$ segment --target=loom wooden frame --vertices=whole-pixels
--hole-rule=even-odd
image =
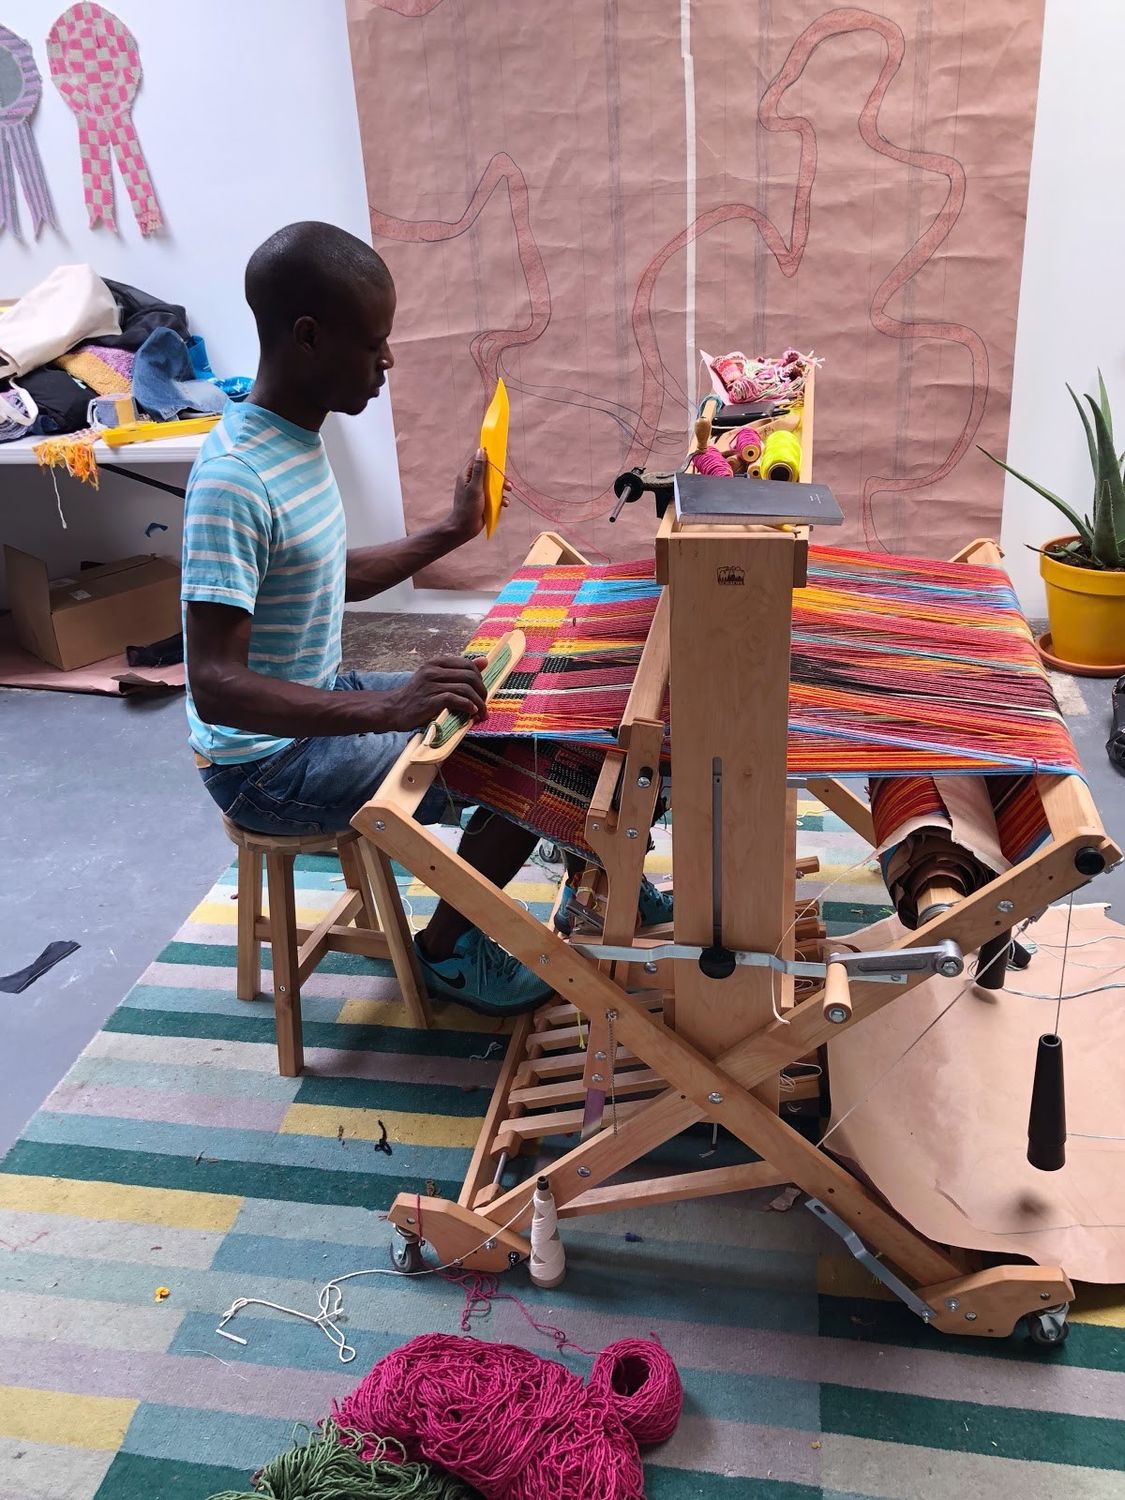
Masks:
[[[506,1191],[500,1181],[506,1159],[526,1139],[580,1131],[580,1142],[544,1168],[561,1218],[789,1183],[823,1201],[918,1292],[935,1326],[947,1332],[1002,1337],[1024,1316],[1072,1300],[1074,1289],[1061,1266],[1000,1265],[982,1270],[976,1255],[935,1245],[893,1212],[874,1192],[785,1121],[777,1110],[779,1074],[913,987],[851,981],[849,1019],[841,1026],[826,1019],[823,988],[795,1003],[786,985],[773,997],[767,971],[740,967],[728,980],[707,979],[693,961],[662,962],[651,976],[639,964],[596,963],[477,873],[412,816],[437,769],[414,759],[418,740],[408,746],[374,798],[355,815],[354,827],[532,969],[548,976],[560,1000],[518,1020],[457,1203],[404,1192],[388,1215],[402,1236],[430,1241],[440,1260],[483,1271],[500,1271],[527,1259],[534,1177]],[[675,938],[679,943],[709,942],[711,843],[698,778],[718,744],[731,759],[739,812],[755,831],[751,857],[724,862],[723,935],[729,946],[791,953],[793,936],[783,930],[794,897],[796,793],[784,788],[787,670],[792,588],[804,583],[808,533],[759,527],[679,527],[668,512],[657,533],[657,576],[665,582],[615,746],[608,751],[587,819],[586,834],[606,870],[605,941],[642,947],[668,940],[665,932],[633,933],[636,898],[656,789],[641,773],[658,764],[665,687],[671,679],[673,722],[684,694],[688,732],[678,731],[673,868],[678,875]],[[1094,847],[1111,863],[1118,856],[1079,777],[1038,777],[1052,840],[1029,858],[897,940],[903,950],[953,938],[966,953],[1087,882],[1074,863],[1077,852]],[[672,1137],[701,1120],[722,1125],[759,1155],[756,1162],[622,1183],[610,1179]],[[716,563],[747,570],[759,607],[755,650],[735,662],[730,649],[754,611],[745,601],[739,609],[706,582]],[[870,809],[837,780],[812,777],[807,785],[862,836],[873,841]],[[582,562],[581,554],[553,532],[535,541],[525,565]],[[700,696],[736,680],[756,696],[726,695],[734,711],[697,719]],[[1000,562],[993,543],[975,542],[954,561]]]

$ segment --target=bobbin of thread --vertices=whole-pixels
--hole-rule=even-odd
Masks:
[[[756,427],[746,427],[739,430],[734,438],[733,448],[742,462],[749,466],[757,461],[761,453],[763,444],[763,437]]]
[[[558,1230],[556,1207],[547,1176],[539,1176],[532,1202],[533,1216],[530,1233],[529,1275],[533,1284],[544,1289],[554,1288],[564,1280],[566,1272],[565,1250]]]
[[[1041,1171],[1058,1171],[1065,1165],[1067,1136],[1065,1112],[1065,1096],[1062,1041],[1056,1033],[1041,1035],[1038,1042],[1031,1104],[1029,1114],[1027,1159],[1031,1165]]]
[[[791,432],[780,430],[771,433],[766,439],[760,460],[762,476],[769,480],[793,481],[799,476],[801,461],[801,447],[799,439]]]
[[[692,455],[690,460],[697,473],[712,477],[733,477],[733,470],[730,464],[716,449],[708,447]]]

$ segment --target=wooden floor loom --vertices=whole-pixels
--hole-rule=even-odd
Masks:
[[[928,1323],[947,1332],[1002,1337],[1026,1316],[1043,1343],[1057,1338],[1074,1291],[1062,1267],[1023,1264],[983,1266],[981,1256],[932,1244],[778,1112],[781,1073],[934,973],[958,974],[966,957],[1077,888],[1118,856],[1079,777],[1044,776],[1037,782],[1052,836],[1036,853],[963,900],[934,891],[936,914],[883,953],[837,954],[829,964],[807,962],[817,935],[794,928],[796,791],[786,785],[786,751],[792,594],[804,582],[808,531],[751,525],[682,525],[668,509],[656,537],[657,577],[664,585],[615,747],[608,752],[585,827],[605,873],[604,928],[594,945],[576,934],[568,941],[485,880],[411,815],[459,736],[435,749],[416,739],[355,821],[356,828],[552,985],[560,998],[517,1024],[457,1203],[402,1193],[392,1207],[400,1265],[417,1266],[423,1240],[440,1259],[480,1271],[503,1271],[527,1259],[534,1177],[505,1190],[504,1167],[527,1141],[573,1132],[578,1143],[545,1168],[560,1218],[793,1183],[864,1264]],[[662,706],[669,681],[674,742],[674,932],[635,929],[637,896],[660,779]],[[761,1158],[757,1161],[640,1180],[614,1180],[660,1145],[700,1121],[723,1126]],[[808,780],[808,789],[870,842],[875,842],[869,807],[838,781]],[[563,539],[547,532],[530,549],[528,565],[584,561]],[[975,543],[958,560],[996,564],[1000,557],[992,543]],[[788,1101],[809,1087],[786,1077]]]

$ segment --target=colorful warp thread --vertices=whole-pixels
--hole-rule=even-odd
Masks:
[[[809,549],[809,586],[794,592],[788,770],[794,776],[1078,773],[1078,758],[1007,577],[998,569],[817,547]],[[473,730],[472,737],[532,736],[597,744],[613,743],[659,595],[651,561],[626,564],[520,569],[502,592],[466,650],[484,655],[508,629],[519,628],[528,636],[525,657],[490,704],[489,721]]]
[[[489,719],[472,732],[484,730],[487,736],[532,735],[601,743],[611,742],[640,659],[658,593],[650,561],[594,567],[585,565],[521,569],[506,586],[465,652],[469,655],[484,656],[518,621],[527,641],[521,661],[489,703]],[[555,732],[565,724],[567,733]]]
[[[1015,864],[1046,838],[1048,829],[1037,790],[1027,777],[1038,772],[1078,773],[1078,758],[1006,576],[996,569],[815,547],[810,550],[809,586],[794,593],[788,767],[791,776],[870,776],[874,795],[880,779],[970,773],[987,775],[1003,851]],[[508,629],[523,629],[528,645],[519,667],[491,701],[488,722],[475,728],[443,768],[450,789],[592,859],[583,827],[602,757],[585,747],[613,743],[660,592],[649,561],[627,564],[521,569],[505,588],[469,646],[467,654],[485,654]],[[880,841],[904,821],[891,815],[882,821]],[[910,786],[893,790],[909,806]]]
[[[430,742],[434,748],[442,747],[470,722],[469,716],[447,710],[442,712],[434,722]],[[485,664],[482,670],[483,685],[487,694],[509,665],[512,655],[511,648],[505,645],[500,648],[494,658]]]
[[[517,739],[499,741],[468,736],[442,768],[446,788],[466,802],[480,804],[543,837],[593,861],[597,857],[585,842],[585,820],[605,755],[602,750],[560,741]]]
[[[1020,863],[1046,837],[1047,825],[1040,798],[1029,778],[1020,776],[989,776],[985,783],[995,818],[1000,849],[1010,864]],[[919,819],[948,827],[949,817],[937,782],[928,776],[874,780],[870,788],[871,809],[877,844],[882,845],[908,821]]]
[[[209,1500],[471,1500],[472,1492],[462,1481],[431,1465],[409,1461],[401,1443],[356,1432],[342,1433],[330,1419],[319,1433],[310,1433],[306,1442],[296,1443],[291,1450],[268,1464],[253,1477],[251,1491],[224,1491]],[[365,1443],[369,1455],[365,1461],[356,1450]]]
[[[672,1359],[661,1345],[638,1340],[608,1346],[597,1356],[587,1386],[561,1365],[515,1346],[431,1333],[417,1338],[384,1358],[333,1414],[343,1429],[389,1434],[401,1441],[411,1456],[434,1462],[472,1484],[488,1500],[643,1500],[644,1476],[637,1444],[666,1440],[675,1429],[682,1409],[683,1389]]]

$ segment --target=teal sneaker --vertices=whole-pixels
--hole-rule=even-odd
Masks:
[[[458,941],[450,958],[436,962],[428,958],[415,936],[414,946],[427,988],[431,996],[451,999],[478,1013],[489,1015],[517,1015],[537,1008],[553,995],[551,988],[498,944],[476,929],[470,929]]]
[[[638,912],[641,927],[647,927],[672,922],[674,915],[674,903],[672,893],[659,890],[646,876],[642,881],[638,899]]]

